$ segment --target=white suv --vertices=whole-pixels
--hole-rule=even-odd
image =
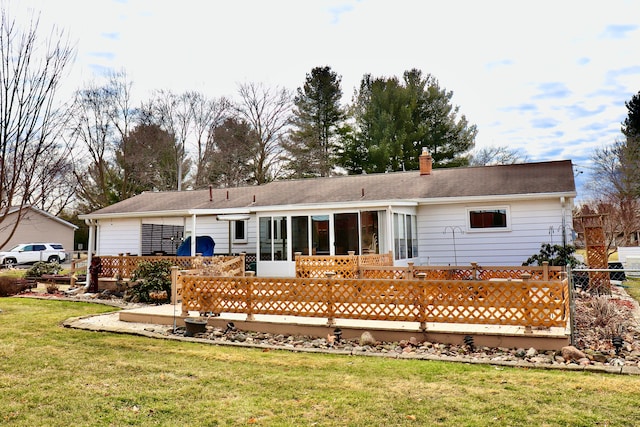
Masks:
[[[50,262],[63,262],[66,258],[66,254],[62,245],[58,243],[29,243],[25,244],[20,244],[7,251],[0,252],[0,263],[8,267],[17,264],[21,264],[34,263],[39,261]]]

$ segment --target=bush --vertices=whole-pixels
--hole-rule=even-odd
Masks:
[[[49,263],[47,262],[40,261],[33,264],[33,265],[25,274],[26,277],[41,277],[47,274],[58,274],[63,268],[56,262]]]
[[[173,264],[167,260],[149,262],[141,262],[134,271],[131,280],[134,284],[130,290],[130,292],[134,300],[147,303],[164,303],[169,301],[169,296],[171,293],[171,268]]]
[[[0,297],[5,297],[15,295],[29,289],[29,285],[24,281],[20,279],[13,277],[4,276],[0,276]]]
[[[543,262],[548,261],[550,266],[564,266],[568,265],[573,268],[581,263],[573,256],[576,250],[573,245],[561,246],[563,245],[552,245],[547,243],[541,245],[541,249],[539,253],[532,256],[523,263],[523,266],[535,265],[542,266]]]

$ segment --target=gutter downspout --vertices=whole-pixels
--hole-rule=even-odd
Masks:
[[[389,205],[387,208],[387,230],[388,230],[386,239],[388,247],[390,252],[392,252],[393,258],[393,264],[395,267],[395,255],[396,257],[395,250],[394,239],[395,237],[394,232],[395,234],[393,219],[393,213],[392,206]]]
[[[192,216],[192,226],[191,245],[190,252],[192,257],[196,256],[196,242],[197,238],[196,227],[196,215],[195,212]]]
[[[566,201],[564,196],[563,195],[560,199],[561,204],[562,220],[561,224],[562,228],[562,238],[563,248],[566,248],[567,242],[566,221]]]

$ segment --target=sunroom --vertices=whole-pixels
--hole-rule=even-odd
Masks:
[[[373,206],[359,209],[326,209],[303,211],[265,211],[257,214],[257,271],[260,276],[295,276],[295,254],[328,256],[346,255],[350,252],[357,254],[376,254],[392,252],[396,265],[405,265],[411,261],[416,262],[418,255],[417,224],[415,206],[381,207]]]

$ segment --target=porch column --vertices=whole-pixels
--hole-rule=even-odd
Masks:
[[[192,227],[191,232],[192,230],[191,239],[191,247],[190,252],[191,250],[191,256],[196,256],[196,214],[192,214]]]
[[[392,253],[392,260],[394,266],[395,264],[395,247],[394,242],[395,234],[393,212],[392,207],[388,205],[387,210],[387,235],[385,236],[387,243],[388,251]]]
[[[95,242],[95,235],[96,221],[87,219],[86,218],[85,223],[88,227],[87,264],[87,271],[86,278],[87,286],[91,286],[90,279],[91,275],[89,273],[89,267],[91,264]]]

